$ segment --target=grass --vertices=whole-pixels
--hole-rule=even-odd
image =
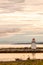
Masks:
[[[17,61],[5,62],[0,62],[0,65],[43,65],[43,60],[27,60],[25,61]]]

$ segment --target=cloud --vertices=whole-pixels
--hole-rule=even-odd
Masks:
[[[11,36],[15,34],[19,34],[20,32],[20,28],[0,28],[0,38],[3,37],[7,37]]]
[[[5,33],[12,33],[19,32],[21,30],[18,28],[0,28],[0,34]]]
[[[43,15],[43,12],[39,13],[37,14],[39,15]]]
[[[7,0],[10,1],[12,3],[22,3],[26,0]]]
[[[20,3],[24,3],[25,0],[5,0],[7,1],[3,0],[5,1],[2,0],[0,4],[0,12],[3,13],[9,13],[17,11],[21,11],[22,9],[22,4]]]
[[[43,0],[25,0],[27,4],[31,5],[35,5],[35,6],[39,5],[43,5]]]
[[[18,11],[23,11],[27,9],[29,13],[30,11],[33,12],[31,11],[42,9],[43,6],[43,0],[0,0],[0,13],[10,13]],[[41,4],[42,6],[40,6]]]

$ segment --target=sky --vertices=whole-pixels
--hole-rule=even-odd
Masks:
[[[31,42],[32,38],[35,38],[37,42],[43,42],[43,0],[0,0],[0,43],[13,43],[11,42],[16,43],[25,43],[23,42],[27,43],[25,42]]]

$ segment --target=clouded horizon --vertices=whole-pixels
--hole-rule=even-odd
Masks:
[[[31,40],[34,36],[36,39],[36,41],[41,42],[43,42],[43,0],[0,0],[0,42],[4,42],[2,41],[6,42],[4,41],[8,42],[6,41],[11,42],[12,41],[16,43],[25,42],[31,42]],[[30,41],[29,39],[30,37]]]

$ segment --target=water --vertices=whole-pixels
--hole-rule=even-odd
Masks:
[[[18,59],[26,60],[27,58],[34,59],[43,59],[43,53],[38,53],[32,54],[34,53],[1,53],[0,56],[0,61],[15,61],[15,59],[20,58]]]

